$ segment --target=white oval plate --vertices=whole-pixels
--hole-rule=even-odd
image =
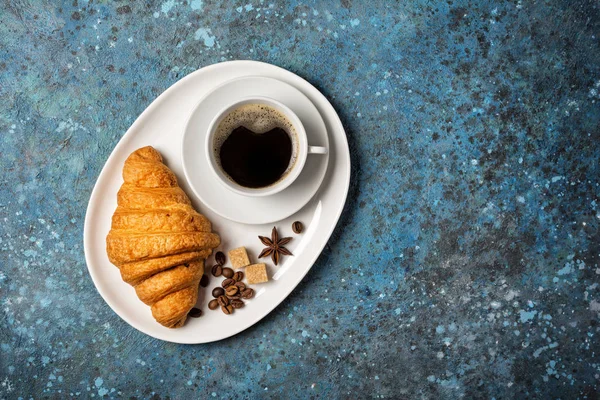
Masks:
[[[350,158],[347,140],[341,121],[330,103],[315,87],[293,73],[269,64],[252,61],[232,61],[206,67],[190,74],[173,85],[157,98],[138,118],[116,146],[100,173],[89,202],[84,227],[84,248],[88,269],[98,291],[107,303],[119,316],[136,329],[153,337],[166,341],[190,344],[217,341],[239,333],[262,319],[288,296],[310,269],[327,242],[341,214],[348,193],[350,174]],[[122,281],[118,269],[109,262],[106,253],[105,238],[110,228],[111,218],[116,206],[116,194],[122,182],[121,174],[124,161],[131,152],[140,147],[151,145],[161,152],[167,164],[179,178],[179,184],[190,196],[195,207],[213,222],[213,229],[221,235],[221,249],[226,250],[246,245],[252,262],[258,262],[256,257],[262,247],[256,235],[269,235],[272,225],[245,225],[227,220],[202,205],[192,194],[183,174],[180,156],[182,137],[186,121],[199,100],[216,87],[229,80],[243,76],[265,76],[281,80],[297,88],[315,104],[324,120],[328,132],[330,153],[327,173],[319,190],[307,205],[290,217],[276,223],[281,235],[295,237],[288,246],[295,257],[286,257],[278,268],[267,262],[271,279],[268,283],[253,286],[256,292],[255,298],[247,302],[245,307],[228,316],[219,311],[208,310],[207,301],[211,290],[222,280],[212,277],[208,288],[200,290],[198,305],[203,311],[203,317],[188,320],[184,327],[177,329],[168,329],[155,322],[148,307],[138,299],[133,288]],[[290,224],[296,220],[304,222],[306,229],[302,235],[293,235]],[[206,266],[212,265],[212,256]]]
[[[185,176],[193,191],[205,206],[220,215],[233,221],[249,224],[269,223],[282,220],[298,211],[312,198],[319,188],[327,170],[328,154],[309,154],[301,173],[291,186],[276,194],[264,197],[250,197],[234,193],[221,184],[213,172],[205,156],[206,136],[211,121],[222,109],[236,100],[251,96],[263,96],[272,98],[286,105],[299,117],[306,131],[309,145],[329,147],[326,127],[319,111],[305,95],[293,86],[282,81],[262,76],[252,76],[230,80],[211,91],[197,105],[187,123],[183,134],[181,158]]]

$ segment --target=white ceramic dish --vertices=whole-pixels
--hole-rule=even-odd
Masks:
[[[281,102],[292,110],[302,122],[310,145],[329,147],[329,142],[326,127],[319,111],[315,106],[300,90],[289,84],[276,79],[260,76],[248,76],[228,81],[217,87],[200,100],[187,121],[183,137],[181,156],[185,176],[194,192],[206,207],[218,214],[233,221],[249,224],[271,223],[286,218],[301,209],[315,194],[320,187],[327,170],[329,154],[312,154],[308,156],[300,174],[291,186],[280,192],[265,197],[250,197],[235,193],[225,187],[215,175],[206,156],[206,138],[210,123],[222,109],[236,100],[252,96],[265,96]],[[205,190],[208,186],[212,190]]]
[[[101,172],[91,196],[87,210],[84,231],[84,249],[89,272],[98,291],[110,307],[131,326],[155,338],[176,343],[204,343],[220,340],[239,333],[262,319],[288,296],[310,269],[329,239],[341,214],[346,199],[350,176],[350,158],[348,144],[343,127],[334,109],[319,91],[297,75],[276,66],[252,61],[232,61],[205,67],[185,77],[160,95],[137,119],[114,149]],[[192,194],[184,178],[180,157],[181,141],[185,123],[198,101],[214,88],[224,82],[242,76],[265,76],[281,80],[297,88],[312,101],[321,113],[329,136],[329,166],[323,184],[310,202],[292,216],[276,223],[282,235],[295,237],[288,247],[296,256],[285,258],[278,268],[268,262],[271,282],[253,286],[256,291],[255,298],[247,302],[245,307],[228,316],[221,312],[208,310],[207,301],[210,291],[222,279],[212,278],[208,288],[200,291],[198,306],[202,308],[204,314],[201,318],[188,320],[185,326],[174,330],[163,327],[154,321],[149,308],[138,299],[133,288],[122,281],[118,269],[108,262],[105,247],[105,238],[110,228],[111,218],[116,206],[116,194],[122,182],[121,173],[124,160],[134,149],[150,144],[162,153],[167,164],[179,178],[180,185],[190,196],[196,208],[212,220],[214,229],[222,238],[221,248],[225,250],[240,246],[246,246],[253,261],[262,247],[256,235],[268,235],[273,224],[249,226],[226,220],[201,204]],[[305,232],[297,236],[292,234],[291,223],[296,220],[303,221],[306,227]],[[213,262],[211,257],[206,266]]]

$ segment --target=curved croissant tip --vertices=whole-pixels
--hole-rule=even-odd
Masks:
[[[146,146],[136,150],[129,155],[128,160],[134,159],[153,160],[161,162],[163,161],[161,154],[157,150],[151,146]]]

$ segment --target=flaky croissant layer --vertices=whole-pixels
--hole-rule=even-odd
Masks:
[[[134,151],[126,160],[123,170],[124,181],[117,195],[117,208],[113,214],[111,229],[106,239],[108,259],[120,269],[123,280],[135,287],[138,298],[151,307],[153,317],[162,325],[172,328],[180,327],[185,323],[188,313],[197,301],[199,281],[204,271],[204,261],[220,243],[219,236],[211,232],[211,224],[208,219],[194,210],[188,197],[178,185],[175,175],[163,162],[161,155],[151,145]]]

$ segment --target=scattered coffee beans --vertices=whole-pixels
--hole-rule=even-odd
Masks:
[[[299,234],[302,233],[303,229],[303,224],[299,221],[295,221],[292,225],[292,229],[295,234]]]
[[[213,276],[218,277],[222,275],[222,273],[223,269],[221,265],[217,264],[218,265],[214,265],[211,270]]]
[[[237,282],[238,282],[242,281],[244,277],[244,273],[240,271],[233,273],[232,279],[233,279]]]
[[[214,310],[218,308],[219,306],[218,300],[216,299],[214,299],[210,301],[208,305],[209,309]]]
[[[225,306],[221,306],[221,310],[224,311],[222,312],[228,315],[232,314],[234,309],[233,309],[232,305],[229,305]]]
[[[222,266],[223,265],[225,264],[226,260],[225,254],[222,252],[220,251],[215,254],[215,260],[217,264]]]
[[[188,315],[189,317],[196,318],[200,317],[202,314],[202,310],[201,310],[197,308],[193,308],[189,311]]]
[[[229,300],[226,296],[219,296],[219,298],[217,299],[220,306],[226,306],[228,305],[230,301]]]
[[[225,279],[221,284],[223,288],[226,288],[231,285],[235,284],[235,281],[232,279]]]
[[[203,275],[201,278],[200,282],[200,286],[203,287],[207,287],[209,283],[209,277],[207,275]]]
[[[237,299],[231,301],[231,306],[235,309],[239,309],[245,306],[244,301]]]
[[[224,295],[225,293],[224,289],[220,287],[215,287],[212,291],[212,296],[215,298],[217,298]]]
[[[228,297],[234,296],[238,293],[239,289],[234,285],[231,285],[226,288],[225,292]]]
[[[233,268],[223,267],[226,261],[225,253],[219,251],[215,255],[215,260],[216,264],[211,268],[212,275],[216,277],[223,276],[225,279],[221,283],[221,287],[215,287],[212,291],[212,295],[215,299],[211,300],[208,305],[209,309],[214,310],[220,307],[223,312],[228,315],[232,314],[235,309],[239,309],[245,307],[245,302],[241,299],[249,299],[253,298],[255,293],[253,289],[248,287],[242,281],[246,275],[241,271],[234,272]],[[297,234],[301,233],[303,229],[303,225],[299,220],[292,224],[293,231]],[[201,287],[206,287],[209,283],[209,276],[203,275],[200,282]],[[195,308],[189,312],[189,316],[200,316],[202,311]]]

